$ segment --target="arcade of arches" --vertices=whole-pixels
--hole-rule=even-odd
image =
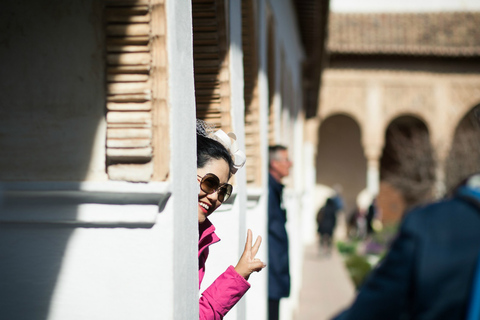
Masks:
[[[398,71],[393,75],[387,71],[352,71],[328,69],[324,72],[319,113],[316,119],[317,170],[317,184],[333,188],[335,184],[341,184],[347,211],[353,209],[362,190],[371,196],[378,196],[384,221],[398,221],[406,208],[419,203],[441,197],[464,176],[480,169],[480,152],[471,146],[480,142],[480,131],[478,122],[472,121],[474,110],[480,103],[480,75],[415,73]]]

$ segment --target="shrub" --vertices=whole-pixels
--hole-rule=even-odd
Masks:
[[[339,252],[343,255],[348,255],[355,254],[356,252],[357,247],[357,243],[353,242],[348,242],[338,241],[337,244],[337,248]]]
[[[345,264],[354,283],[357,290],[361,285],[366,277],[370,272],[372,268],[366,257],[354,254],[347,257]]]

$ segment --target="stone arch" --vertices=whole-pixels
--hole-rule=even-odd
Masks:
[[[357,121],[352,117],[343,113],[336,113],[323,120],[318,130],[317,159],[316,158],[317,184],[332,188],[336,185],[342,186],[342,194],[345,204],[345,209],[348,211],[352,210],[355,204],[357,195],[366,187],[366,161],[361,141],[361,129]]]
[[[450,103],[452,107],[449,111],[450,120],[456,129],[459,124],[470,111],[476,106],[480,105],[480,81],[476,80],[478,81],[472,82],[464,82],[456,81],[451,84],[450,92],[449,96]]]
[[[480,105],[480,87],[475,87],[474,90],[467,90],[463,87],[456,86],[452,86],[450,103],[450,107],[440,110],[431,118],[432,128],[431,134],[433,139],[442,173],[439,182],[441,186],[442,193],[446,192],[445,187],[445,169],[446,163],[454,143],[456,132],[461,123],[474,107]]]
[[[469,109],[457,123],[455,129],[452,142],[445,165],[445,182],[446,190],[450,190],[457,184],[467,176],[476,172],[480,171],[480,148],[477,147],[480,145],[480,103],[474,107]]]
[[[405,111],[407,110],[397,110],[396,112],[391,114],[386,118],[384,120],[382,124],[382,132],[386,132],[389,126],[397,120],[405,117],[409,117],[417,119],[423,123],[431,135],[432,129],[431,117],[428,116],[424,110],[417,110],[415,111],[411,110]]]
[[[461,106],[458,110],[456,116],[452,118],[453,122],[454,131],[456,131],[460,125],[462,121],[464,121],[466,117],[471,117],[473,112],[477,113],[479,109],[480,111],[480,99],[478,99],[475,103]]]
[[[435,182],[435,156],[430,137],[430,132],[425,121],[416,116],[403,114],[392,120],[388,125],[385,131],[385,144],[380,162],[380,176],[381,184],[379,197],[383,199],[382,209],[384,210],[386,215],[391,214],[398,217],[403,213],[403,209],[432,199],[432,192]],[[402,195],[404,203],[394,207],[402,207],[402,210],[394,212],[389,212],[393,205],[388,203],[389,194],[385,194],[385,189],[393,189]]]
[[[350,118],[357,123],[360,127],[360,129],[362,129],[364,121],[362,114],[363,110],[359,109],[356,113],[351,111],[351,110],[332,109],[324,108],[326,110],[323,112],[321,112],[320,117],[322,123],[329,118],[339,115],[342,115]]]

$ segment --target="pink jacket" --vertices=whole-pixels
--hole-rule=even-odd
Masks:
[[[250,284],[240,275],[236,272],[233,266],[229,266],[226,271],[217,278],[202,294],[199,300],[199,315],[200,320],[205,320],[222,319],[231,308],[237,303],[250,287]],[[198,244],[199,274],[199,288],[203,279],[205,272],[205,263],[208,257],[210,245],[221,240],[215,233],[215,228],[208,218],[205,222],[199,225],[200,238]]]

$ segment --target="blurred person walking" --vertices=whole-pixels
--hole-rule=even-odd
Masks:
[[[368,208],[366,216],[366,232],[367,236],[371,236],[375,231],[374,226],[374,221],[379,218],[378,208],[377,203],[377,199],[375,196]]]
[[[336,224],[337,214],[340,209],[338,202],[333,198],[328,198],[324,206],[318,211],[317,216],[317,231],[319,235],[319,254],[325,253],[327,255],[331,254],[331,252],[333,241],[333,234]]]

